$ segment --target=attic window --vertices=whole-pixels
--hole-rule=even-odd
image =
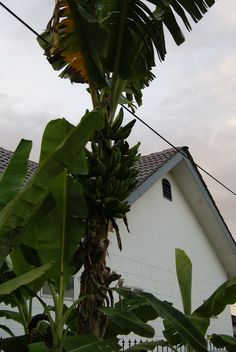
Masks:
[[[171,186],[170,182],[166,179],[162,179],[162,185],[163,197],[170,200],[171,202],[172,200],[172,195]]]

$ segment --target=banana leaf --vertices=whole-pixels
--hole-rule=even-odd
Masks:
[[[129,352],[138,351],[142,352],[144,351],[148,351],[155,350],[159,345],[162,349],[162,351],[164,347],[168,346],[168,344],[167,342],[163,340],[158,340],[160,341],[155,341],[145,342],[139,343],[125,350],[125,352]]]
[[[53,268],[54,264],[55,263],[47,263],[49,264],[44,264],[44,265],[20,276],[18,276],[0,285],[0,296],[3,295],[8,295],[22,286],[27,285],[32,282],[43,276],[48,274],[49,271]]]
[[[37,343],[32,343],[27,346],[27,352],[29,351],[30,352],[48,352],[52,351],[43,343],[45,342],[35,342]]]
[[[82,236],[85,230],[85,223],[83,219],[86,217],[87,210],[82,188],[78,182],[68,174],[69,170],[65,169],[65,171],[55,177],[53,184],[50,185],[48,190],[51,196],[54,201],[54,205],[48,213],[40,214],[36,219],[35,215],[24,229],[21,238],[20,250],[12,252],[11,257],[15,270],[18,275],[26,270],[29,270],[31,265],[37,266],[46,263],[51,260],[55,261],[57,271],[69,278],[74,269],[71,264],[74,253],[78,247]],[[59,120],[51,121],[46,128],[42,139],[40,161],[39,165],[44,162],[57,147],[60,143],[74,127],[65,120]],[[87,164],[84,160],[84,155],[78,154],[79,157],[73,158],[72,165],[73,172],[77,171],[82,174],[87,173]],[[36,292],[36,287],[31,288]],[[47,202],[45,207],[49,208]],[[25,263],[28,262],[28,268]],[[38,286],[39,280],[36,284]]]
[[[189,258],[184,251],[180,249],[176,249],[175,251],[176,265],[176,270],[179,287],[181,293],[182,301],[184,312],[187,316],[191,314],[191,301],[192,279],[192,264]]]
[[[98,109],[91,112],[86,113],[77,127],[71,130],[64,140],[60,144],[39,166],[36,172],[29,183],[24,190],[13,199],[4,207],[0,213],[0,266],[2,266],[6,257],[9,253],[11,248],[16,242],[19,237],[20,229],[27,224],[32,216],[39,208],[48,195],[49,190],[49,186],[53,181],[55,177],[62,173],[65,168],[69,170],[71,165],[76,157],[83,149],[95,131],[103,127],[103,109]]]
[[[64,343],[64,348],[66,352],[92,352],[90,351],[97,352],[117,352],[121,350],[121,348],[118,343],[118,339],[117,338],[104,340],[100,339],[95,336],[91,335],[87,334],[89,335],[73,336],[69,336],[65,338]]]
[[[142,95],[141,91],[153,78],[151,71],[155,64],[155,50],[161,61],[165,59],[166,49],[164,28],[165,26],[178,46],[185,40],[182,30],[182,26],[191,31],[191,26],[188,15],[196,22],[200,20],[210,7],[214,4],[216,0],[173,0],[169,1],[159,0],[126,0],[122,1],[112,0],[97,0],[92,3],[84,0],[58,0],[55,5],[53,16],[49,22],[46,30],[42,35],[48,44],[39,37],[38,42],[44,50],[48,60],[54,69],[61,71],[60,77],[69,79],[73,82],[83,83],[92,81],[99,89],[108,85],[105,77],[109,79],[112,72],[131,89],[139,103]]]
[[[22,335],[22,336],[13,337],[2,339],[0,341],[0,350],[6,352],[16,352],[14,351],[21,352],[28,352],[28,350],[27,346],[30,341],[30,336],[26,335]]]
[[[186,316],[182,313],[176,309],[170,304],[164,301],[160,300],[151,294],[144,292],[134,291],[132,293],[134,297],[139,297],[146,301],[146,303],[156,310],[159,316],[172,324],[176,332],[180,335],[182,339],[192,347],[195,351],[200,352],[207,352],[207,343],[204,336]],[[115,289],[116,292],[122,296],[127,297],[127,289]]]
[[[108,316],[115,325],[119,327],[120,331],[120,335],[125,329],[125,334],[130,334],[128,333],[133,332],[136,334],[140,336],[149,337],[149,338],[154,336],[155,334],[155,330],[150,325],[145,323],[140,319],[131,311],[125,310],[121,308],[114,308],[105,307],[99,309]]]
[[[85,210],[83,206],[80,210],[80,203],[84,204],[84,199],[81,187],[78,182],[73,179],[65,172],[56,177],[53,184],[50,188],[51,193],[55,200],[56,205],[46,216],[38,221],[33,223],[23,235],[21,245],[25,245],[30,255],[34,250],[38,255],[42,264],[47,263],[50,259],[55,262],[55,277],[53,277],[55,281],[59,280],[58,276],[56,272],[59,272],[66,277],[68,281],[74,271],[74,267],[71,265],[74,254],[78,247],[81,239],[85,231],[85,223],[81,215],[85,215]],[[14,265],[16,265],[17,261],[14,261]],[[26,256],[23,257],[27,260]]]
[[[230,304],[234,304],[236,301],[236,277],[233,278],[228,280],[221,285],[214,292],[208,299],[204,300],[204,303],[196,309],[193,313],[193,315],[210,318],[219,315],[224,310],[226,306]]]
[[[4,318],[13,320],[18,323],[21,324],[22,324],[22,321],[20,313],[18,312],[13,311],[9,310],[0,310],[0,317],[4,317]]]
[[[27,166],[30,150],[31,152],[32,142],[27,140],[21,140],[14,153],[8,165],[0,177],[0,210],[21,190],[25,177],[27,173]]]
[[[4,325],[0,324],[0,329],[1,329],[11,336],[12,337],[14,337],[15,336],[11,329]]]
[[[227,351],[230,352],[235,352],[236,348],[236,338],[228,335],[222,334],[214,334],[208,337],[212,344],[216,347],[221,349],[226,348]]]

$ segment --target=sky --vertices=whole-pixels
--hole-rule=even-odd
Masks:
[[[215,4],[198,24],[193,24],[191,33],[186,32],[186,42],[178,48],[167,33],[167,56],[164,63],[157,62],[154,72],[157,78],[144,92],[143,105],[136,113],[176,146],[187,145],[195,161],[236,192],[236,74],[236,9],[235,0],[217,0]],[[33,34],[24,27],[0,7],[0,146],[14,151],[21,138],[33,140],[31,159],[37,161],[42,133],[47,122],[53,118],[64,117],[76,125],[87,108],[91,107],[90,99],[85,85],[73,85],[67,80],[60,79],[47,61]],[[54,0],[26,0],[22,1],[5,0],[4,3],[41,34],[53,12]],[[203,176],[231,232],[236,240],[236,197],[207,177]],[[131,143],[141,142],[141,153],[146,154],[169,148],[167,144],[162,141],[138,121],[135,126]],[[126,113],[127,121],[133,118]]]

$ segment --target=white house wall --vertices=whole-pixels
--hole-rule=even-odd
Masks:
[[[163,198],[161,180],[154,185],[140,198],[134,203],[128,216],[130,235],[121,223],[120,227],[123,245],[123,251],[119,253],[114,232],[110,237],[112,243],[110,251],[110,266],[123,275],[124,281],[124,286],[136,287],[151,292],[161,299],[173,302],[177,308],[181,308],[181,301],[175,273],[175,248],[180,248],[186,251],[193,264],[193,310],[197,307],[222,283],[227,279],[226,274],[195,216],[180,192],[171,174],[167,174],[167,178],[171,184],[173,201]],[[229,308],[217,319],[213,319],[209,332],[232,334],[232,327]],[[157,336],[161,336],[162,324],[156,321]]]

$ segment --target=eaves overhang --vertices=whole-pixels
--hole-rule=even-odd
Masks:
[[[183,156],[179,153],[177,154],[176,154],[160,168],[150,176],[135,189],[128,198],[128,201],[130,205],[131,205],[145,193],[160,179],[169,172],[182,160],[183,160]]]

